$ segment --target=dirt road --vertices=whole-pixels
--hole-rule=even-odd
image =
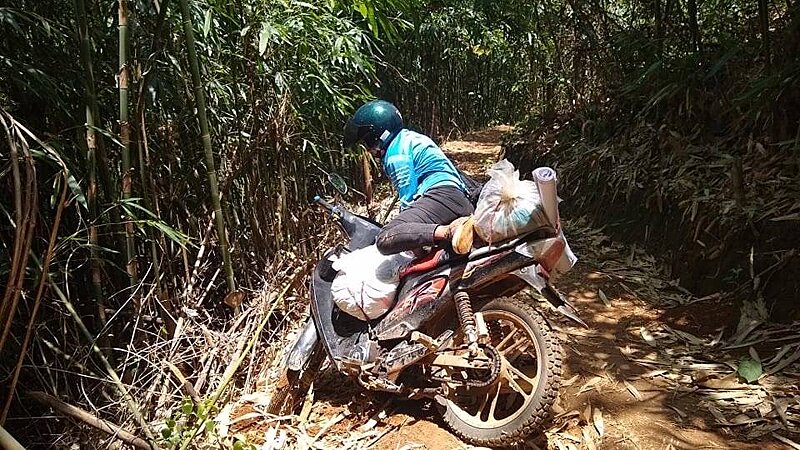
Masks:
[[[552,313],[547,316],[564,341],[566,373],[553,418],[544,434],[532,437],[526,448],[553,449],[638,449],[769,449],[798,448],[800,415],[798,359],[787,358],[795,348],[800,359],[800,335],[791,328],[760,324],[736,333],[737,309],[719,297],[696,299],[661,274],[657,260],[640,249],[616,243],[602,233],[579,220],[565,222],[565,231],[580,262],[557,286],[571,299],[590,328],[584,329]],[[313,407],[307,413],[303,432],[315,438],[306,446],[323,448],[432,449],[471,448],[446,431],[433,402],[409,401],[369,392],[327,370],[315,384]],[[446,151],[466,171],[480,176],[499,154],[499,136],[509,129],[498,127],[445,144]],[[749,354],[760,354],[766,371],[771,368],[775,373],[762,377],[757,384],[740,383],[735,372],[737,360]],[[532,302],[538,302],[530,294],[520,293]]]

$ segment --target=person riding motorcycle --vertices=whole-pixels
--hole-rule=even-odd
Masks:
[[[392,103],[382,100],[375,100],[362,105],[349,120],[344,129],[343,146],[349,148],[361,143],[372,156],[381,160],[382,167],[398,194],[400,203],[400,213],[384,227],[375,240],[377,248],[384,255],[399,253],[408,250],[417,250],[425,246],[438,245],[451,248],[455,253],[464,254],[469,252],[473,243],[472,216],[474,208],[468,197],[467,188],[458,170],[437,145],[429,137],[405,128],[399,111]]]

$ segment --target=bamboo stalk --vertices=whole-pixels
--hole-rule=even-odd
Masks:
[[[373,196],[374,196],[372,179],[370,169],[370,156],[365,152],[362,156],[362,167],[365,187],[364,188],[366,199],[368,216],[371,217],[373,216],[372,210]]]
[[[12,266],[4,295],[0,319],[3,327],[0,333],[0,350],[2,350],[9,335],[14,315],[22,292],[25,275],[36,225],[38,199],[36,173],[29,147],[16,122],[10,115],[0,116],[0,121],[7,133],[12,154],[12,167],[16,166],[15,187],[15,201],[20,200],[14,207],[19,214],[16,218],[15,242],[12,257]],[[19,172],[19,155],[15,140],[19,142],[22,152],[21,156],[25,167],[25,186],[22,185],[22,178]]]
[[[172,373],[178,380],[182,390],[190,397],[194,404],[198,404],[202,401],[194,387],[186,378],[180,370],[171,362],[167,361],[166,364],[169,369]]]
[[[140,184],[144,203],[146,208],[155,213],[157,217],[161,217],[158,208],[158,202],[155,192],[155,185],[151,173],[148,169],[150,164],[148,140],[146,124],[145,94],[148,81],[152,75],[153,70],[145,70],[139,88],[136,110],[139,116],[139,136],[138,143],[140,147],[138,152]],[[150,237],[150,250],[154,271],[154,278],[159,299],[164,297],[163,287],[161,283],[161,267],[157,243],[159,232],[152,230],[147,230]],[[158,14],[153,42],[151,48],[151,54],[156,53],[161,47],[161,43],[164,27],[166,14],[170,0],[166,0],[160,5],[156,2]],[[163,232],[159,236],[163,238]]]
[[[81,59],[85,74],[86,122],[86,132],[88,179],[87,202],[90,217],[89,224],[90,265],[91,281],[99,322],[99,328],[104,328],[106,323],[105,305],[100,268],[101,264],[98,249],[97,227],[95,223],[98,216],[97,211],[97,188],[96,165],[97,136],[95,132],[96,126],[95,122],[97,107],[92,64],[91,50],[88,33],[88,28],[84,0],[75,0],[76,13],[77,17]]]
[[[11,131],[3,116],[0,116],[0,121],[6,133],[10,152],[10,158],[14,187],[15,232],[14,245],[12,253],[12,261],[16,261],[22,245],[22,241],[21,237],[23,216],[21,175],[20,175],[18,150]],[[10,328],[10,318],[13,317],[14,312],[12,308],[10,299],[16,294],[17,264],[12,264],[2,302],[0,306],[0,319],[4,325],[0,339],[0,353],[4,347],[4,344]]]
[[[195,101],[197,105],[197,114],[201,130],[201,137],[205,152],[207,173],[216,223],[217,232],[228,286],[230,292],[236,291],[236,287],[227,240],[225,222],[222,210],[211,140],[208,123],[204,91],[202,86],[191,18],[191,13],[187,0],[180,0],[181,10],[188,54],[195,94]]]
[[[762,50],[767,67],[771,64],[770,34],[769,25],[769,9],[768,0],[758,0],[758,13],[762,42]]]
[[[129,120],[128,104],[130,71],[128,65],[128,0],[118,0],[119,64],[119,70],[118,74],[119,84],[119,116],[120,138],[122,145],[122,196],[124,200],[130,199],[132,191],[131,160],[130,154],[131,126]],[[125,264],[129,279],[129,285],[133,288],[138,282],[134,229],[132,217],[124,217],[124,223],[126,239],[125,255],[126,259]],[[139,295],[135,295],[133,300],[137,314],[141,308]]]
[[[0,447],[7,450],[26,450],[10,433],[8,433],[5,429],[0,426]]]
[[[43,392],[26,392],[27,396],[35,400],[52,408],[56,411],[62,414],[82,421],[102,431],[118,438],[124,442],[142,450],[151,450],[158,447],[149,443],[117,425],[102,419],[80,408],[61,401],[54,397]]]

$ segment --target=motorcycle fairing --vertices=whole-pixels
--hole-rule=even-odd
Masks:
[[[375,239],[381,230],[380,224],[366,217],[350,213],[346,210],[342,209],[337,209],[334,214],[338,215],[339,219],[337,222],[349,239],[348,250],[352,251],[364,248],[375,243]]]
[[[528,266],[535,263],[535,260],[525,255],[515,252],[512,247],[499,253],[492,254],[484,258],[470,261],[466,266],[459,285],[460,290],[470,291],[478,289],[487,284],[495,282],[502,276],[522,267]]]
[[[454,281],[451,275],[452,267],[444,266],[431,273],[422,273],[410,275],[404,280],[398,295],[398,300],[388,314],[376,325],[375,332],[378,340],[382,341],[407,337],[411,332],[421,329],[427,322],[435,319],[451,302]]]
[[[314,323],[313,318],[309,317],[301,332],[297,337],[290,349],[286,362],[287,367],[291,370],[298,371],[302,369],[307,363],[318,340],[316,327]]]
[[[355,318],[338,309],[332,299],[331,294],[331,284],[333,277],[324,272],[326,260],[329,266],[331,255],[335,253],[337,249],[330,249],[323,257],[313,271],[311,283],[312,292],[311,311],[317,331],[329,356],[339,370],[344,370],[343,363],[347,360],[366,361],[370,356],[369,333],[370,323]]]
[[[334,248],[327,251],[314,269],[311,280],[311,311],[316,332],[316,338],[305,328],[290,352],[289,362],[294,366],[300,366],[305,363],[316,340],[321,338],[325,349],[340,371],[343,358],[363,360],[370,357],[369,348],[368,324],[351,317],[338,309],[332,300],[330,286],[336,272],[331,267],[331,255],[340,253],[341,248]],[[339,218],[337,222],[349,239],[346,249],[352,251],[372,245],[381,229],[380,224],[368,218],[351,213],[344,209],[338,208],[332,213]]]

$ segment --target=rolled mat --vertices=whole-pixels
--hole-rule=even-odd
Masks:
[[[534,180],[539,191],[541,204],[552,226],[557,227],[560,221],[558,206],[557,187],[557,180],[556,171],[548,167],[541,167],[536,169],[532,172]]]

